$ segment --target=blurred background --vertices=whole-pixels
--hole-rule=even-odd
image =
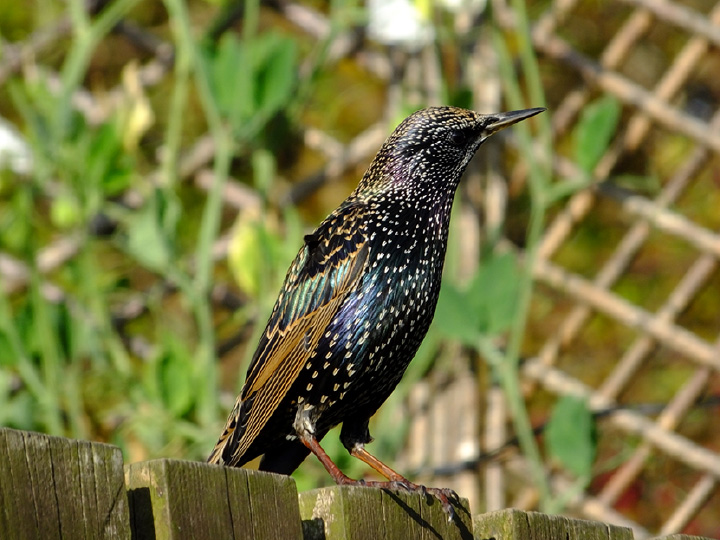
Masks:
[[[422,106],[452,104],[486,112],[544,106],[550,111],[492,138],[472,162],[456,198],[443,289],[432,329],[400,386],[371,423],[374,453],[417,481],[456,489],[479,512],[514,506],[632,526],[638,538],[677,532],[720,538],[720,54],[720,5],[708,0],[614,0],[610,1],[432,0],[401,1],[35,0],[0,3],[0,425],[119,445],[127,463],[160,457],[204,460],[213,447],[232,405],[284,275],[306,235],[349,194],[386,136],[403,117]],[[368,468],[347,456],[334,430],[323,444],[345,473],[362,478]],[[332,482],[316,460],[308,459],[294,475],[301,491]]]

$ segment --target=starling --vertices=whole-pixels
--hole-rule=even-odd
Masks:
[[[312,451],[338,484],[400,488],[435,495],[452,517],[452,491],[415,485],[365,450],[365,445],[372,440],[368,429],[369,419],[394,390],[426,334],[432,320],[439,294],[454,195],[466,166],[480,145],[494,132],[544,111],[540,108],[485,115],[454,107],[432,107],[415,112],[401,123],[383,145],[353,193],[304,240],[304,244],[289,269],[281,291],[248,370],[246,381],[208,462],[237,467],[261,455],[260,470],[290,475]],[[340,440],[351,455],[362,460],[388,479],[388,483],[356,481],[343,474],[319,444],[329,430],[342,422]]]

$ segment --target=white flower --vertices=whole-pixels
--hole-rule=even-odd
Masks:
[[[32,168],[32,152],[27,142],[23,139],[16,127],[5,119],[0,117],[0,169],[9,169],[18,174],[27,174],[31,172]]]
[[[422,15],[420,11],[412,0],[368,0],[368,9],[369,13],[368,32],[370,38],[385,45],[400,45],[412,50],[420,49],[425,45],[431,43],[434,38],[434,31],[430,20]]]

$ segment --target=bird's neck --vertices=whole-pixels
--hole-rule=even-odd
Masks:
[[[444,252],[447,241],[449,224],[453,201],[462,171],[458,171],[449,178],[434,178],[432,169],[428,170],[413,161],[381,160],[376,159],[369,168],[358,186],[349,199],[367,206],[380,226],[380,231],[384,228],[394,234],[414,237],[414,232],[406,230],[411,226],[422,238],[417,239],[434,244],[433,248]]]
[[[454,192],[442,194],[406,191],[402,193],[386,193],[379,197],[374,197],[367,202],[373,224],[372,228],[379,237],[391,239],[397,248],[431,250],[442,261],[446,247]]]

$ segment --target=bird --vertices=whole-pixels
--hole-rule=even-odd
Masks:
[[[404,119],[382,145],[354,191],[310,234],[304,235],[304,242],[290,267],[247,372],[246,380],[208,462],[237,468],[262,455],[258,469],[290,476],[312,452],[337,484],[367,486],[423,493],[437,498],[452,520],[455,493],[449,489],[424,487],[410,481],[371,454],[364,446],[372,441],[368,421],[392,393],[416,353],[431,324],[440,291],[453,200],[464,171],[480,145],[494,133],[546,110],[537,108],[492,114],[482,114],[454,106],[423,108]],[[387,481],[354,480],[343,473],[319,444],[331,428],[341,424],[340,440],[349,453],[379,472]]]

